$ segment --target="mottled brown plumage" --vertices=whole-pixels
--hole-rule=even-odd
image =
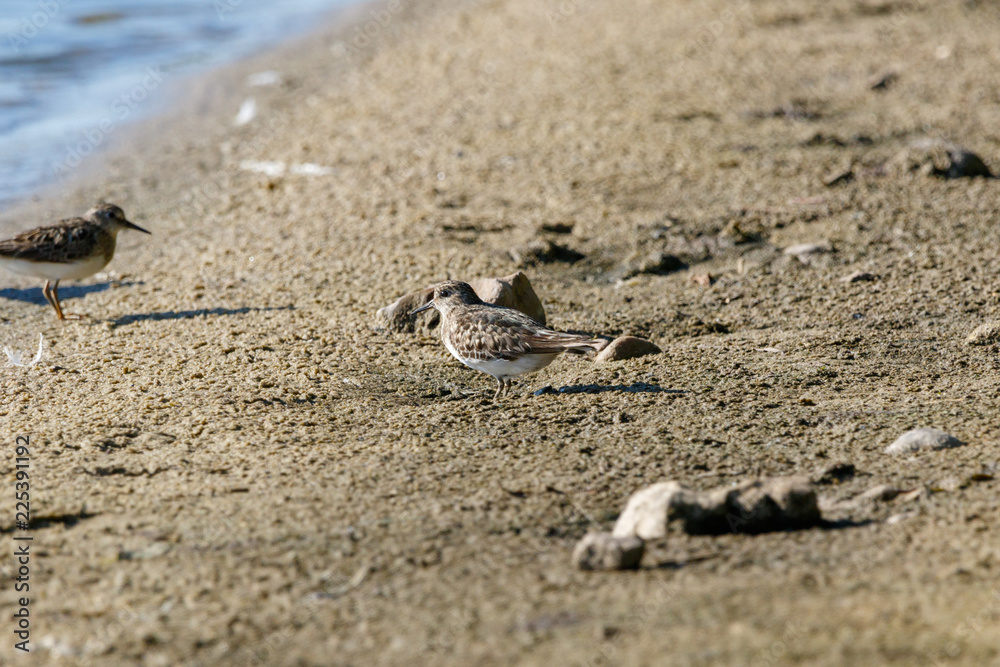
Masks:
[[[0,241],[0,265],[15,273],[47,279],[43,293],[56,312],[58,319],[77,318],[81,316],[63,313],[58,298],[59,280],[84,278],[99,271],[112,260],[115,250],[117,233],[123,229],[132,229],[148,233],[148,231],[128,221],[120,208],[112,204],[101,204],[87,212],[83,217],[65,219],[53,225],[24,232],[12,238]]]
[[[34,262],[68,263],[76,260],[88,258],[98,254],[110,259],[115,250],[115,236],[96,223],[82,218],[70,218],[50,226],[27,231],[7,240],[0,241],[0,256]]]
[[[511,377],[536,371],[548,365],[562,352],[583,352],[596,349],[600,342],[590,337],[556,331],[545,327],[519,311],[483,302],[468,284],[457,281],[447,281],[436,286],[432,300],[412,313],[418,313],[433,307],[441,313],[441,337],[449,352],[465,365],[496,377],[498,385],[494,400],[510,387]]]

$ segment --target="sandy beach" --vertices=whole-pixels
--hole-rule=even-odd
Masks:
[[[0,216],[3,235],[85,211],[100,198],[115,202],[152,236],[123,234],[107,272],[60,288],[65,310],[90,314],[84,322],[58,322],[34,280],[2,276],[0,344],[32,353],[44,335],[43,362],[0,371],[5,544],[14,533],[14,438],[31,441],[31,656],[19,656],[6,624],[0,663],[60,665],[984,665],[1000,663],[999,343],[967,344],[969,332],[1000,315],[1000,180],[939,176],[945,141],[972,151],[1000,173],[999,9],[991,3],[841,0],[828,3],[742,2],[376,0],[302,40],[193,81],[164,81],[183,102],[159,118],[116,130],[111,150],[87,160],[63,183]],[[493,403],[494,381],[455,362],[433,331],[391,332],[375,312],[401,295],[442,280],[506,275],[526,272],[554,329],[650,338],[663,353],[604,365],[571,356],[518,381],[510,398]],[[777,474],[813,477],[827,521],[821,528],[751,535],[692,536],[677,528],[648,546],[637,571],[588,573],[573,566],[572,547],[589,530],[609,530],[634,490],[667,479],[701,490]],[[894,457],[884,451],[899,435],[920,426],[941,429],[965,442],[963,447]],[[18,605],[14,559],[3,559],[0,604],[7,619]],[[574,263],[523,251],[541,240],[584,256]],[[647,258],[667,254],[684,262],[677,272],[650,270]],[[821,472],[840,461],[856,472],[833,481]],[[276,85],[249,86],[247,76],[274,70]],[[857,497],[881,484],[900,492],[862,502]],[[257,113],[241,126],[233,121],[249,96]]]

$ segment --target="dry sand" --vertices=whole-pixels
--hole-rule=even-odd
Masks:
[[[990,2],[834,1],[830,2],[441,2],[402,3],[368,44],[350,45],[369,8],[348,15],[345,25],[177,90],[190,100],[180,111],[120,133],[118,149],[84,166],[92,173],[4,216],[5,231],[80,212],[103,196],[155,235],[123,235],[110,273],[63,289],[67,310],[92,314],[84,323],[58,323],[33,280],[3,279],[2,344],[27,350],[43,332],[48,348],[39,367],[1,370],[6,529],[12,531],[13,437],[30,434],[33,514],[32,629],[33,664],[130,665],[607,664],[726,665],[997,664],[1000,659],[1000,512],[997,476],[1000,388],[997,345],[967,346],[966,334],[999,312],[1000,180],[939,178],[902,169],[892,159],[915,140],[937,137],[967,146],[1000,171],[1000,102],[996,90],[1000,10]],[[517,268],[507,250],[538,238],[540,224],[572,224],[572,234],[546,236],[587,258],[526,268],[555,328],[651,337],[663,354],[604,366],[567,358],[520,382],[509,401],[490,403],[493,381],[454,362],[432,332],[392,333],[379,329],[373,313],[399,295],[442,279],[508,274]],[[690,537],[677,530],[649,547],[639,572],[581,573],[570,564],[573,544],[590,528],[609,529],[631,491],[666,478],[704,489],[764,474],[809,474],[839,459],[857,466],[853,479],[819,488],[826,503],[842,502],[880,483],[926,491],[918,497],[831,511],[832,527],[752,536]],[[882,450],[902,432],[923,425],[949,431],[968,446],[893,458]],[[655,250],[683,254],[691,269],[616,282],[622,266]],[[263,175],[240,169],[243,160],[322,164],[328,175]],[[829,245],[807,265],[781,251],[798,242]],[[240,101],[253,94],[260,114],[243,128],[231,126]],[[283,86],[248,89],[247,73],[281,70]],[[4,615],[14,607],[12,558],[2,561]],[[531,394],[544,386],[597,385],[596,393]],[[823,178],[853,163],[855,179],[825,188]],[[4,620],[0,663],[13,664],[12,637]],[[890,70],[899,75],[882,91],[870,83]],[[718,278],[710,288],[691,280],[702,272]],[[840,282],[858,270],[875,280]]]

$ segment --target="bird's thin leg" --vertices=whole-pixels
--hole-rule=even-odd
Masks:
[[[43,289],[43,294],[48,302],[54,309],[56,312],[57,318],[61,320],[65,319],[65,318],[58,301],[57,293],[58,279],[55,284],[56,288],[51,285],[51,281],[47,281]]]
[[[55,309],[55,305],[52,300],[50,293],[50,289],[51,281],[46,281],[46,282],[43,288],[43,294],[46,300]]]
[[[505,387],[504,390],[504,395],[508,395],[512,388],[512,386],[513,382],[511,378],[506,378],[504,382]]]
[[[60,319],[66,319],[77,320],[82,319],[86,316],[79,314],[68,313],[64,314],[59,304],[58,291],[59,280],[56,280],[52,289],[53,301]]]
[[[504,387],[504,382],[501,378],[497,377],[497,388],[492,401],[496,401],[500,396]]]

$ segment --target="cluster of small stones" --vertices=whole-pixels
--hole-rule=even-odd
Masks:
[[[854,477],[856,470],[852,463],[837,462],[820,471],[811,479],[799,476],[754,479],[706,491],[697,491],[687,488],[677,481],[660,482],[633,493],[611,532],[589,532],[576,546],[573,556],[575,564],[582,570],[621,570],[638,568],[644,552],[646,541],[666,538],[671,524],[679,523],[685,532],[692,535],[717,535],[731,532],[753,534],[773,531],[804,529],[823,525],[820,501],[814,485],[833,485]],[[920,428],[905,433],[885,449],[886,454],[899,455],[954,448],[966,444],[949,434],[931,428]],[[889,484],[878,484],[845,503],[822,505],[823,510],[865,507],[892,501],[910,501],[925,495],[924,489],[901,489]]]

